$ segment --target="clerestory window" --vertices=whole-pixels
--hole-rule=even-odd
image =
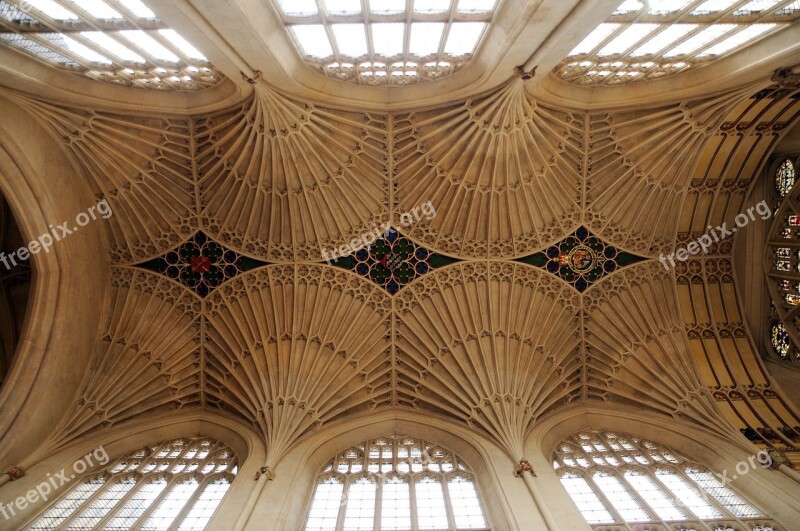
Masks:
[[[443,78],[462,68],[473,57],[495,14],[499,0],[275,0],[278,11],[300,54],[315,69],[332,78],[367,85],[407,85]]]
[[[184,38],[158,18],[141,0],[0,0],[0,43],[27,54],[42,62],[91,78],[124,86],[165,91],[197,91],[217,84],[223,78],[214,69],[205,56]]]
[[[556,70],[557,75],[565,80],[584,85],[616,85],[636,81],[659,78],[701,66],[742,49],[771,34],[787,28],[800,17],[800,0],[625,0],[610,17],[578,44]]]
[[[225,496],[237,472],[237,459],[231,449],[212,439],[200,436],[195,436],[148,446],[108,464],[102,472],[93,474],[69,490],[28,527],[29,531],[73,530],[84,531],[99,529],[123,531],[133,529],[156,531],[204,531]]]
[[[662,445],[630,435],[599,430],[586,430],[567,439],[558,446],[553,456],[553,465],[561,482],[592,529],[613,530],[641,529],[638,524],[660,524],[665,529],[703,529],[726,530],[733,528],[762,531],[773,530],[773,522],[735,491],[722,476]],[[747,467],[760,467],[761,463],[754,459]]]
[[[349,531],[488,530],[489,526],[480,499],[473,471],[451,451],[435,444],[405,436],[390,436],[370,440],[342,452],[327,464],[317,479],[312,501],[305,527],[305,531]]]

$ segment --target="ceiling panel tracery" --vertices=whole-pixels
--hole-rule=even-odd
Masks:
[[[390,304],[388,294],[353,274],[327,267],[304,265],[285,265],[256,270],[227,284],[211,296],[206,307],[208,359],[207,363],[208,399],[212,405],[236,411],[249,420],[265,434],[271,459],[277,461],[296,439],[308,431],[342,415],[388,405],[392,400],[392,363],[390,340]]]
[[[574,326],[579,310],[579,296],[566,284],[535,268],[520,264],[475,262],[452,266],[426,277],[399,295],[397,308],[398,400],[402,404],[455,416],[471,426],[488,432],[517,458],[521,457],[523,440],[536,418],[558,406],[580,398],[582,381],[579,339]]]
[[[580,223],[584,142],[584,114],[552,109],[534,100],[527,94],[524,83],[518,80],[510,83],[497,92],[463,102],[454,106],[430,111],[394,115],[394,154],[398,206],[405,210],[426,201],[432,201],[443,213],[429,224],[416,227],[408,234],[447,254],[479,258],[525,256],[563,238]]]
[[[111,296],[113,310],[93,373],[72,418],[53,439],[58,442],[166,407],[210,407],[243,417],[266,437],[273,465],[298,438],[339,417],[381,407],[409,407],[450,416],[491,435],[515,458],[521,457],[523,439],[538,418],[566,404],[584,400],[630,404],[728,434],[763,417],[761,428],[780,430],[797,421],[791,409],[770,393],[769,382],[739,318],[718,311],[737,301],[731,275],[721,270],[732,248],[723,241],[706,264],[679,265],[676,277],[652,257],[696,237],[697,228],[725,219],[742,206],[751,173],[787,122],[795,120],[797,99],[751,99],[762,86],[653,109],[593,111],[558,109],[533,98],[518,79],[494,93],[443,108],[388,115],[330,108],[259,87],[252,99],[233,109],[190,119],[118,116],[59,107],[18,96],[71,149],[97,193],[107,194],[115,214],[108,226],[117,281]],[[402,231],[410,242],[459,260],[412,280],[394,295],[356,273],[322,264],[322,250],[339,247],[429,200],[438,214]],[[131,259],[151,259],[173,249],[200,230],[244,256],[273,263],[228,280],[204,299],[170,279],[126,267]],[[584,225],[618,250],[638,253],[646,261],[612,273],[579,293],[558,277],[514,259],[542,251]],[[732,391],[752,406],[749,417],[725,406]],[[121,390],[112,384],[130,370],[141,379]],[[723,163],[718,151],[731,142]]]
[[[250,102],[227,113],[195,119],[197,179],[202,201],[202,222],[210,233],[232,248],[277,262],[287,262],[295,259],[317,261],[322,259],[321,248],[334,248],[388,220],[389,209],[388,172],[388,120],[386,115],[334,110],[285,96],[261,85]]]

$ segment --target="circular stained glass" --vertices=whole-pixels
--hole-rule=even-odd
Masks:
[[[202,232],[198,232],[188,241],[183,244],[177,249],[169,252],[161,257],[138,266],[149,270],[163,274],[191,289],[201,297],[205,297],[222,284],[244,272],[266,264],[243,256],[235,252],[227,249],[220,244],[212,240]]]
[[[796,176],[795,167],[791,160],[787,159],[781,163],[776,172],[775,179],[776,190],[781,197],[786,197],[789,193],[795,182]]]
[[[391,228],[383,237],[379,238],[370,245],[359,250],[349,257],[338,258],[335,262],[337,266],[353,270],[360,275],[367,277],[394,295],[404,286],[435,268],[447,265],[455,260],[437,255],[426,249],[418,246],[395,230]]]
[[[597,262],[597,256],[594,250],[587,246],[583,245],[579,245],[572,249],[567,256],[567,264],[574,272],[581,274],[592,270],[595,266]]]

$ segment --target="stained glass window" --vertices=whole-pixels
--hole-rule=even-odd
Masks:
[[[394,229],[389,229],[387,233],[361,249],[347,256],[342,257],[326,256],[328,263],[354,272],[369,279],[393,295],[397,294],[402,288],[418,278],[438,268],[457,262],[456,259],[437,254],[413,242]]]
[[[796,346],[800,340],[800,323],[794,315],[800,305],[800,283],[797,278],[800,271],[800,246],[798,240],[800,233],[800,212],[796,207],[800,190],[795,185],[797,164],[794,158],[783,156],[773,160],[766,175],[769,185],[773,189],[772,198],[777,204],[774,208],[774,220],[766,232],[767,263],[772,265],[767,272],[767,285],[771,298],[771,311],[764,318],[764,328],[767,332],[763,340],[765,348],[769,353],[789,362],[800,363],[800,351]]]
[[[585,227],[580,227],[571,235],[543,251],[521,259],[519,261],[542,268],[570,283],[580,292],[584,291],[607,275],[612,273],[618,269],[640,262],[643,258],[617,249],[595,236]]]
[[[421,529],[428,530],[444,529],[448,530],[489,529],[473,474],[467,465],[451,451],[419,439],[401,436],[392,436],[371,440],[342,452],[326,465],[318,478],[306,524],[305,531],[332,531],[353,530],[376,531]]]
[[[791,349],[791,343],[785,326],[781,323],[774,323],[771,328],[771,344],[776,353],[780,355],[782,358],[786,358],[789,354]]]
[[[32,531],[41,531],[57,529],[86,530],[100,529],[122,531],[136,528],[155,530],[178,529],[182,531],[204,531],[219,507],[237,472],[237,460],[232,451],[221,443],[202,436],[195,436],[148,446],[110,463],[99,473],[95,473],[67,492],[40,516],[34,522],[28,529]]]
[[[178,282],[191,289],[201,297],[206,297],[215,289],[225,282],[243,273],[268,264],[239,254],[224,247],[200,231],[178,248],[167,253],[163,256],[137,266],[166,276]]]
[[[800,19],[800,2],[789,0],[759,1],[745,0],[625,0],[606,22],[601,24],[573,49],[555,72],[562,78],[575,83],[615,85],[635,81],[659,78],[697,67],[742,49],[769,35],[789,27],[793,21]]]
[[[791,160],[787,159],[781,163],[776,171],[775,180],[776,189],[781,198],[786,197],[794,184],[796,175],[795,172],[795,167]]]
[[[691,526],[706,529],[700,522],[707,522],[712,529],[727,529],[726,522],[737,519],[752,529],[759,529],[772,524],[761,513],[721,481],[719,477],[698,464],[664,446],[630,435],[598,430],[587,430],[569,438],[558,446],[553,457],[553,466],[564,487],[588,523],[595,529],[606,529],[609,524],[635,523],[640,524],[660,524],[671,530],[677,521],[682,529]]]
[[[460,69],[473,57],[493,17],[498,0],[411,0],[365,0],[362,5],[361,0],[275,0],[278,12],[304,59],[321,72],[332,78],[367,85],[387,85],[402,86],[445,77]]]

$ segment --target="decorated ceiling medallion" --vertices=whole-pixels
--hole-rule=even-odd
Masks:
[[[333,265],[353,271],[377,284],[393,295],[406,285],[435,269],[457,262],[458,260],[437,254],[417,245],[392,228],[384,236],[379,238],[370,245],[355,252],[348,256],[332,261]]]
[[[220,285],[244,272],[266,265],[266,263],[243,256],[224,247],[210,238],[200,231],[188,241],[175,250],[169,252],[162,257],[150,261],[137,266],[166,276],[181,283],[194,291],[201,297],[205,297]]]
[[[591,234],[588,229],[581,227],[572,235],[543,251],[521,259],[519,261],[545,269],[573,285],[578,292],[583,292],[606,275],[612,273],[618,269],[644,260],[645,259],[626,252],[620,251]]]

